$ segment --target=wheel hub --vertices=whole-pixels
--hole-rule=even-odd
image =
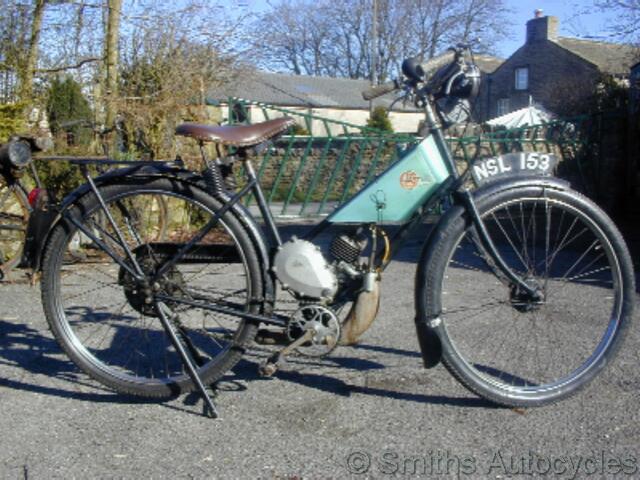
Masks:
[[[145,277],[145,282],[139,282],[125,269],[121,267],[119,273],[119,284],[123,287],[125,295],[131,307],[135,310],[145,315],[158,318],[153,299],[154,294],[161,292],[167,296],[178,297],[182,297],[185,285],[183,275],[173,266],[155,284],[151,285],[150,281],[163,264],[162,259],[157,259],[149,249],[143,249],[138,248],[135,254],[136,260],[143,272]],[[128,260],[126,263],[132,266]]]
[[[512,285],[510,291],[510,301],[513,308],[522,313],[530,312],[538,310],[545,302],[545,295],[543,290],[536,279],[532,277],[528,277],[523,280],[527,285],[534,289],[537,295],[533,295],[523,290],[517,285]]]

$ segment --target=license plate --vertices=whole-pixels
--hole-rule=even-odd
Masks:
[[[550,154],[534,152],[524,152],[507,154],[496,157],[482,159],[474,163],[471,168],[471,172],[475,182],[479,186],[497,179],[509,176],[551,176],[557,163],[557,158],[554,154]]]

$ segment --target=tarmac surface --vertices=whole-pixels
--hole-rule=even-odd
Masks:
[[[133,478],[150,477],[209,478],[520,478],[548,475],[554,478],[636,478],[640,475],[640,335],[637,309],[634,324],[618,357],[594,382],[574,396],[559,403],[538,409],[518,410],[495,407],[462,388],[442,366],[426,371],[422,366],[413,325],[413,285],[420,238],[414,238],[401,258],[389,267],[382,282],[382,305],[378,318],[357,347],[341,347],[328,358],[317,361],[293,359],[273,379],[261,379],[256,368],[271,350],[258,344],[218,386],[216,401],[222,417],[216,421],[202,416],[202,400],[193,393],[165,402],[141,400],[112,393],[82,373],[62,354],[49,331],[42,312],[39,289],[20,282],[0,284],[0,478]]]

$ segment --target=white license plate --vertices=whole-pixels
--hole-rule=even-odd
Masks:
[[[513,153],[479,160],[472,165],[471,170],[472,175],[475,181],[478,186],[497,179],[509,176],[548,176],[552,175],[557,163],[557,157],[552,154],[533,152],[525,152],[521,153]]]

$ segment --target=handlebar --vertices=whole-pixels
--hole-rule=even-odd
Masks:
[[[370,87],[362,92],[363,98],[368,101],[383,95],[402,88],[405,84],[415,87],[417,83],[422,83],[426,84],[426,90],[434,93],[438,91],[453,78],[460,74],[461,70],[461,66],[464,62],[464,52],[470,50],[470,45],[464,44],[459,44],[455,47],[451,47],[446,53],[430,59],[425,62],[420,63],[414,58],[410,58],[404,61],[402,67],[403,73],[407,80],[403,81],[399,79],[394,80],[378,85]]]
[[[434,57],[421,64],[423,74],[422,75],[424,80],[427,81],[431,80],[434,75],[443,67],[447,65],[455,65],[455,61],[458,54],[451,50],[437,57]]]
[[[368,101],[401,88],[399,80],[393,80],[379,85],[373,86],[363,91],[362,94],[363,99]]]

